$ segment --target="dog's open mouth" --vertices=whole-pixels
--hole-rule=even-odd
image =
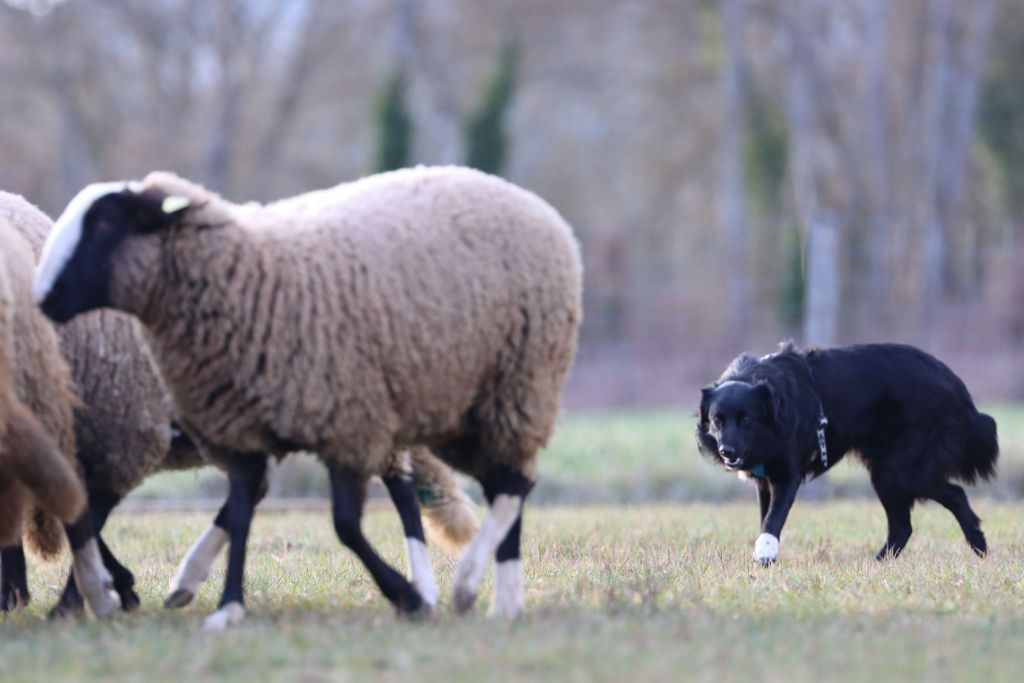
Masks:
[[[739,470],[743,468],[744,462],[744,458],[739,458],[729,459],[723,458],[723,463],[727,470],[732,471]]]

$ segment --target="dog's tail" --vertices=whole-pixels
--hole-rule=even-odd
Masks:
[[[972,417],[967,453],[960,465],[960,477],[966,484],[972,484],[979,480],[989,480],[995,476],[996,466],[999,453],[996,422],[991,416],[976,411]]]

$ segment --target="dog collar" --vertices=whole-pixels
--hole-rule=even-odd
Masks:
[[[766,476],[765,468],[763,464],[757,464],[750,470],[750,474],[755,477],[762,478]]]
[[[817,431],[818,449],[818,453],[822,466],[828,468],[828,456],[825,431],[829,422],[819,401],[819,418]],[[813,463],[813,454],[812,461]]]

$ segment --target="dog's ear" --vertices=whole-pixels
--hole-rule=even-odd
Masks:
[[[699,425],[701,429],[706,431],[709,423],[709,407],[710,401],[717,387],[716,383],[701,387],[701,401],[699,411]]]
[[[760,398],[763,402],[771,419],[774,423],[779,424],[782,414],[782,403],[778,392],[772,387],[770,383],[764,380],[759,380],[754,384],[754,388]]]
[[[709,406],[717,385],[712,384],[701,388],[701,400],[699,412],[699,422],[696,435],[697,439],[698,449],[702,455],[713,460],[716,458],[718,451],[718,444],[715,438],[711,434],[709,430]]]

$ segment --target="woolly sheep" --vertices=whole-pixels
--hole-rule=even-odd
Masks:
[[[78,459],[83,468],[93,524],[102,555],[125,611],[139,606],[132,573],[117,560],[100,535],[109,514],[120,501],[150,475],[162,471],[197,467],[207,463],[190,439],[175,426],[169,398],[139,323],[132,316],[106,309],[82,316],[59,329],[63,348],[82,402],[76,412],[75,425]],[[475,507],[444,465],[424,451],[411,453],[411,473],[418,489],[430,498],[423,512],[433,536],[449,551],[460,550],[477,527]],[[215,525],[205,533],[183,562],[172,582],[168,606],[182,606],[191,600],[226,540],[226,533]],[[21,196],[0,192],[0,212],[39,253],[53,225],[49,218]],[[84,606],[71,578],[51,616],[78,611]],[[409,476],[398,459],[390,476]],[[23,563],[23,556],[10,559]]]
[[[173,174],[153,173],[141,182],[92,185],[73,198],[48,240],[35,282],[35,297],[50,318],[64,322],[85,311],[108,306],[136,315],[146,328],[181,422],[228,468],[230,485],[225,524],[231,538],[224,596],[207,626],[223,626],[243,618],[242,583],[245,544],[266,454],[304,449],[317,453],[330,472],[334,524],[340,540],[358,555],[386,596],[402,613],[418,611],[423,602],[416,588],[379,558],[360,529],[367,478],[381,471],[393,450],[426,443],[443,461],[479,479],[492,510],[467,549],[455,577],[454,608],[466,611],[474,602],[492,553],[497,561],[494,613],[514,617],[523,607],[520,551],[521,510],[537,476],[536,457],[554,429],[561,387],[573,359],[581,316],[581,267],[576,239],[556,211],[532,194],[499,179],[463,168],[418,168],[383,174],[265,207],[235,205]]]
[[[75,471],[73,411],[76,401],[69,371],[62,357],[56,333],[31,303],[31,283],[35,260],[30,246],[4,219],[0,217],[0,608],[6,611],[29,601],[24,555],[20,554],[21,527],[32,507],[37,507],[27,528],[27,538],[45,558],[55,555],[61,549],[62,521],[72,548],[74,577],[96,615],[107,616],[117,606],[109,591],[112,582],[103,565],[97,543],[93,536],[82,484]]]

